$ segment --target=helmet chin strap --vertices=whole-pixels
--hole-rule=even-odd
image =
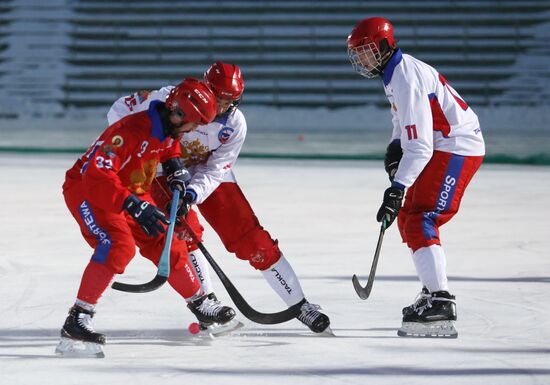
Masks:
[[[233,101],[226,111],[220,114],[217,114],[216,117],[217,118],[223,117],[228,115],[230,114],[237,109],[238,106],[241,101],[241,98],[238,99]]]
[[[377,69],[373,71],[371,71],[373,74],[380,75],[382,74],[388,62],[396,51],[398,49],[389,49],[383,56],[381,62],[382,62],[382,66],[381,64],[380,69]]]
[[[177,125],[173,124],[169,119],[168,123],[169,125],[165,130],[164,135],[173,139],[177,139],[179,138],[179,134],[176,134],[176,130],[175,129],[180,127],[184,124],[183,122],[179,125]]]

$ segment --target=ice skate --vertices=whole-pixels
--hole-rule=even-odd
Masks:
[[[213,338],[219,337],[231,334],[233,332],[243,327],[245,325],[237,319],[233,319],[223,324],[219,323],[212,323],[207,325],[203,323],[199,323],[200,333],[206,334]]]
[[[222,325],[229,323],[236,315],[235,311],[230,307],[222,305],[220,301],[218,301],[214,293],[209,293],[211,294],[205,295],[194,301],[189,303],[188,307],[198,319],[201,329],[206,328],[215,324]]]
[[[402,326],[398,331],[397,335],[403,337],[446,338],[457,338],[458,333],[453,324],[457,320],[455,297],[446,291],[438,291],[430,294],[429,296],[425,293],[421,293],[422,298],[418,300],[412,305],[403,309],[403,319]]]
[[[94,312],[86,310],[79,306],[75,305],[70,309],[69,314],[61,330],[61,339],[55,350],[55,354],[65,357],[86,357],[103,358],[104,354],[102,346],[105,344],[105,336],[94,331],[92,323]]]
[[[425,305],[428,298],[431,298],[431,295],[428,289],[424,286],[425,287],[422,287],[421,291],[417,296],[414,303],[410,305],[403,308],[402,311],[402,315],[404,316],[413,312],[417,309],[415,308],[421,307]]]
[[[329,317],[319,311],[321,309],[319,305],[312,304],[307,301],[305,301],[301,307],[301,314],[297,316],[297,319],[307,326],[312,331],[316,333],[321,333],[327,335],[334,335],[330,327],[330,322]]]

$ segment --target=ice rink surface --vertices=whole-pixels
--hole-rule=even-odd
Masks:
[[[380,227],[374,217],[388,182],[380,162],[345,162],[240,160],[236,167],[237,178],[265,228],[269,230],[295,269],[310,302],[320,304],[331,319],[335,337],[316,337],[297,321],[271,327],[254,324],[237,314],[246,326],[234,334],[211,341],[191,337],[186,327],[194,319],[179,296],[167,285],[149,294],[130,294],[109,290],[101,300],[95,320],[96,330],[108,334],[105,359],[61,359],[54,355],[59,331],[76,294],[83,269],[91,255],[63,201],[60,188],[65,174],[77,155],[25,155],[0,153],[1,190],[0,195],[0,385],[126,384],[230,385],[397,384],[419,385],[440,384],[550,384],[550,207],[550,167],[483,165],[463,199],[461,212],[443,228],[442,239],[447,252],[451,291],[457,296],[459,337],[455,340],[431,339],[405,339],[397,337],[402,307],[410,304],[420,289],[407,248],[401,244],[395,225],[386,232],[373,291],[369,300],[361,301],[352,289],[351,276],[357,272],[365,284]],[[247,300],[259,311],[278,311],[284,307],[259,274],[224,250],[215,234],[208,229],[204,243]],[[120,281],[143,283],[155,275],[154,267],[137,254]],[[215,280],[217,297],[230,304],[230,300],[219,281]]]

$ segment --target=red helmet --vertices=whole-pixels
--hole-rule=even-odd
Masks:
[[[380,17],[367,18],[362,20],[356,25],[347,39],[348,55],[351,62],[356,71],[362,75],[371,78],[379,74],[383,66],[384,57],[387,52],[396,48],[396,42],[393,35],[393,26],[388,20]],[[365,65],[366,59],[371,64],[368,69]]]
[[[224,63],[220,61],[216,61],[204,74],[204,81],[212,90],[217,97],[225,99],[231,99],[234,101],[238,101],[241,97],[244,90],[244,83],[240,69],[237,65],[233,64]]]
[[[217,105],[216,104],[216,98],[209,87],[204,83],[194,78],[186,78],[179,84],[172,89],[166,99],[165,103],[168,109],[175,112],[179,110],[183,113],[183,119],[184,123],[192,122],[204,125],[213,121],[216,116]]]

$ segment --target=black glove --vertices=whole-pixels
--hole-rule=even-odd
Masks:
[[[394,140],[387,147],[384,159],[384,163],[385,169],[388,174],[390,181],[393,182],[394,177],[399,165],[399,163],[403,155],[402,149],[399,140]]]
[[[404,189],[397,187],[390,187],[384,191],[384,195],[383,202],[377,214],[377,221],[381,223],[384,218],[386,221],[386,229],[390,226],[398,215],[400,208],[401,208],[404,195]]]
[[[146,201],[140,199],[134,195],[130,195],[124,202],[123,207],[136,221],[147,235],[155,237],[160,234],[165,232],[165,228],[161,224],[169,224],[169,221],[163,212],[153,205]]]
[[[170,159],[162,164],[163,173],[166,177],[167,182],[169,186],[172,191],[179,190],[182,197],[185,193],[186,187],[189,182],[191,178],[190,174],[185,168],[180,158],[179,157]]]

